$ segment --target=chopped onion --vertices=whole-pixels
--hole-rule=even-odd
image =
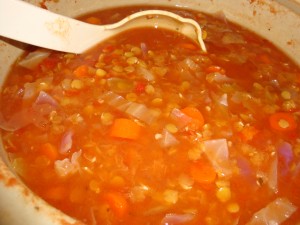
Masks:
[[[55,100],[50,96],[44,92],[41,92],[39,96],[38,96],[36,100],[30,108],[25,108],[14,114],[8,119],[6,120],[2,114],[0,112],[0,128],[7,131],[15,131],[33,123],[36,126],[40,128],[44,128],[45,124],[49,123],[48,118],[44,118],[48,115],[54,110],[57,108],[57,104]]]
[[[183,113],[182,111],[176,108],[175,108],[171,111],[170,116],[170,117],[174,122],[178,128],[179,129],[181,129],[185,127],[190,123],[191,123],[192,119],[192,118]]]
[[[159,116],[158,112],[155,111],[150,109],[143,104],[135,103],[136,102],[131,102],[127,100],[121,96],[112,92],[108,92],[103,95],[102,94],[102,99],[109,105],[119,110],[144,122],[148,124],[152,124],[157,118]]]
[[[291,216],[297,209],[297,207],[292,204],[288,199],[284,198],[278,198],[271,202],[264,208],[263,208],[254,214],[251,219],[246,225],[279,225],[281,224]]]
[[[210,161],[214,167],[216,171],[224,176],[228,176],[232,174],[231,167],[230,169],[229,154],[228,147],[226,139],[214,139],[216,140],[211,140],[203,141],[204,145],[204,151]]]
[[[33,97],[34,97],[35,93],[36,95],[37,89],[37,84],[35,83],[25,83],[24,86],[24,90],[23,99],[29,99]]]
[[[24,86],[24,90],[23,99],[28,99],[32,98],[36,95],[39,90],[43,90],[52,84],[53,78],[54,77],[44,77],[46,78],[41,78],[32,83],[25,83]]]
[[[280,161],[279,167],[279,171],[281,174],[282,175],[287,175],[289,172],[290,167],[293,159],[294,158],[294,154],[292,149],[292,145],[287,142],[284,142],[278,147],[277,152],[278,156],[278,160]]]
[[[78,161],[81,155],[82,151],[80,150],[78,151],[73,153],[70,160],[68,157],[62,160],[57,160],[54,162],[54,166],[55,170],[58,175],[63,177],[74,174],[75,173],[79,170],[80,166]]]
[[[186,58],[183,62],[185,63],[188,68],[194,71],[198,70],[199,69],[199,65],[196,63],[190,58]]]
[[[267,180],[269,188],[275,193],[279,192],[278,191],[278,159],[277,154],[272,161],[270,165],[270,167],[267,174],[268,176],[268,180]]]
[[[192,189],[194,182],[194,180],[187,175],[185,174],[181,174],[178,178],[178,182],[181,187],[185,190],[189,190]]]
[[[161,146],[165,148],[174,146],[178,144],[179,142],[168,130],[164,129],[160,138],[158,139]]]
[[[58,105],[57,101],[51,96],[45,92],[44,91],[40,91],[40,92],[35,102],[35,104],[47,104],[57,107]]]
[[[68,132],[64,133],[62,138],[59,151],[61,154],[65,154],[66,153],[72,148],[73,141],[72,137],[73,139],[73,131],[66,131]]]
[[[148,56],[147,55],[148,50],[147,46],[143,41],[140,45],[143,56],[144,57]]]
[[[18,63],[21,66],[28,69],[32,69],[31,70],[35,68],[45,59],[49,56],[51,52],[49,50],[43,49],[39,49],[35,51],[30,53],[23,59]]]
[[[155,77],[153,73],[149,70],[145,68],[140,66],[140,67],[137,68],[137,71],[138,75],[142,76],[145,80],[150,81],[156,80],[155,79]]]
[[[161,225],[174,225],[187,223],[194,219],[195,217],[195,215],[190,213],[185,214],[181,214],[169,213],[168,215],[167,213],[163,219],[162,218]]]
[[[214,73],[210,73],[206,75],[206,80],[210,83],[216,82],[219,83],[230,82],[234,82],[235,80],[226,76],[227,75],[224,75],[218,72],[212,72]]]
[[[212,96],[215,101],[219,104],[227,107],[228,105],[228,97],[226,93],[220,96],[214,93],[212,93]]]

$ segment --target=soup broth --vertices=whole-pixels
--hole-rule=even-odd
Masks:
[[[0,124],[4,146],[14,169],[29,188],[55,207],[87,224],[160,224],[164,225],[193,224],[217,225],[272,224],[293,225],[300,221],[300,134],[299,125],[300,111],[299,68],[269,42],[242,28],[231,23],[224,18],[217,18],[193,11],[173,8],[166,9],[196,20],[202,27],[207,53],[202,52],[199,46],[180,34],[163,29],[143,28],[127,31],[101,43],[86,53],[79,55],[56,52],[40,49],[31,49],[15,63],[1,91],[1,105]],[[135,7],[110,9],[82,17],[81,20],[95,24],[104,24],[116,22],[131,13],[150,8],[139,6]]]

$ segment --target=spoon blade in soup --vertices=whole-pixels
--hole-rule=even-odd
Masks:
[[[0,0],[0,35],[4,37],[22,42],[36,46],[64,52],[77,53],[82,53],[88,50],[104,40],[126,30],[142,27],[149,27],[169,29],[183,34],[201,46],[202,51],[206,52],[206,48],[202,38],[202,32],[198,23],[191,19],[180,17],[179,15],[163,10],[148,10],[135,13],[114,24],[104,25],[95,25],[86,23],[51,12],[20,0]]]

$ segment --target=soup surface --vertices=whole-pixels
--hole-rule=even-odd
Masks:
[[[166,30],[147,28],[128,31],[102,43],[90,51],[81,55],[67,54],[37,49],[30,51],[14,65],[1,92],[1,108],[0,121],[3,142],[13,166],[27,186],[49,203],[66,213],[88,224],[159,224],[166,225],[189,224],[221,225],[294,224],[300,221],[300,149],[299,110],[300,106],[299,69],[292,62],[265,40],[242,28],[233,25],[224,18],[218,19],[196,12],[179,9],[167,9],[197,20],[203,28],[203,36],[208,52],[204,54],[197,45],[181,35]],[[112,23],[135,11],[146,9],[146,7],[134,7],[107,10],[83,17],[84,21],[96,24]]]

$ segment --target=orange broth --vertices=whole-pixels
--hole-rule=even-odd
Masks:
[[[167,8],[169,10],[198,21],[203,29],[207,53],[203,53],[197,45],[182,35],[161,29],[145,28],[128,31],[106,41],[83,55],[78,55],[47,51],[45,56],[40,49],[29,51],[14,65],[1,92],[1,108],[0,121],[3,142],[13,167],[28,187],[55,207],[87,224],[160,224],[164,225],[191,224],[219,225],[270,224],[272,220],[281,225],[295,224],[300,221],[300,148],[299,111],[300,105],[299,68],[267,41],[246,30],[223,19],[215,18],[198,12]],[[136,7],[112,9],[86,16],[81,19],[96,24],[112,23],[135,11],[150,7]],[[35,64],[25,61],[33,52],[44,56]]]

